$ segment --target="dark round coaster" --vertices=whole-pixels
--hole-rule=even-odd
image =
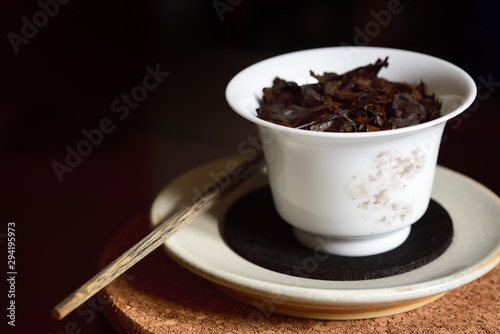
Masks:
[[[409,237],[402,245],[395,249],[378,255],[358,257],[343,257],[314,251],[300,244],[294,237],[291,226],[284,221],[275,210],[269,187],[263,187],[247,194],[235,202],[227,212],[223,226],[223,236],[230,247],[238,254],[244,258],[262,267],[284,274],[313,279],[347,281],[374,279],[401,274],[420,267],[432,261],[442,254],[451,243],[453,236],[453,228],[451,218],[444,208],[432,199],[426,213],[419,221],[412,225],[412,229]]]

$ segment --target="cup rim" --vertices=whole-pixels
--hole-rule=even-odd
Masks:
[[[279,132],[302,136],[330,138],[369,138],[391,136],[412,132],[435,126],[455,117],[467,109],[475,100],[477,92],[477,88],[474,81],[469,74],[459,67],[452,63],[437,57],[417,52],[401,49],[381,47],[361,46],[339,46],[335,47],[329,47],[308,49],[291,52],[267,58],[251,65],[247,67],[235,75],[229,82],[225,92],[226,100],[230,107],[238,114],[244,118],[260,126]],[[281,58],[294,56],[309,52],[320,52],[330,50],[338,50],[346,53],[361,52],[364,50],[383,52],[398,52],[416,55],[420,57],[432,59],[437,62],[441,62],[451,68],[462,77],[464,83],[467,87],[467,91],[461,104],[454,110],[433,120],[416,125],[396,129],[368,132],[321,132],[289,127],[277,124],[258,118],[256,114],[250,115],[239,106],[233,94],[237,81],[249,72],[254,71],[260,66],[265,63],[279,60]]]

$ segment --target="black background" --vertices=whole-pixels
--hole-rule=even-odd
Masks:
[[[16,328],[8,327],[9,332],[63,333],[67,324],[73,320],[82,333],[113,333],[102,313],[97,312],[93,319],[72,314],[62,321],[53,320],[49,314],[53,306],[97,272],[98,259],[109,238],[123,225],[138,215],[146,214],[153,199],[166,182],[188,169],[217,158],[236,153],[237,145],[255,132],[254,126],[232,113],[225,100],[224,89],[231,77],[250,64],[281,53],[319,47],[362,44],[406,49],[434,55],[454,63],[469,73],[477,83],[480,94],[470,111],[463,114],[462,122],[447,127],[438,163],[474,178],[499,195],[498,159],[500,111],[498,93],[500,89],[498,11],[490,1],[401,1],[402,12],[392,15],[388,23],[378,31],[366,31],[367,24],[376,22],[373,14],[385,9],[390,1],[180,1],[112,1],[104,2],[75,0],[59,5],[57,12],[38,27],[38,32],[15,50],[9,38],[13,33],[21,36],[25,17],[30,23],[42,7],[38,1],[9,1],[0,4],[1,99],[0,104],[0,214],[1,260],[7,262],[5,233],[9,221],[16,223]],[[103,118],[110,118],[116,127],[69,173],[64,173],[60,183],[52,166],[55,161],[64,163],[67,146],[75,148],[83,138],[82,131],[96,129]],[[112,112],[111,103],[142,83],[148,65],[170,74],[122,121]],[[7,286],[2,284],[0,309],[7,307]],[[229,6],[219,14],[214,6],[218,2]],[[359,36],[359,30],[368,33],[364,39]],[[2,316],[2,328],[8,321]]]

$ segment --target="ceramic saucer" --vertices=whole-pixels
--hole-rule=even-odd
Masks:
[[[255,189],[267,185],[267,176],[264,169],[220,202],[214,209],[200,216],[165,242],[164,247],[168,255],[188,270],[212,282],[225,293],[243,302],[269,312],[274,312],[299,317],[321,319],[358,319],[378,317],[404,312],[420,307],[439,298],[449,291],[477,279],[495,267],[500,261],[500,199],[490,190],[468,177],[438,165],[431,197],[443,206],[451,216],[454,228],[453,242],[442,255],[430,263],[419,268],[399,275],[377,279],[356,281],[330,281],[302,278],[279,273],[261,267],[240,257],[226,244],[221,234],[221,225],[226,211],[238,198]],[[214,182],[224,182],[223,173],[234,160],[243,160],[242,156],[234,156],[208,163],[185,173],[171,182],[158,194],[151,208],[151,227],[189,203]]]

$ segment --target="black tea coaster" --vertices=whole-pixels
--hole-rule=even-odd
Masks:
[[[230,247],[239,255],[257,265],[276,272],[299,277],[324,280],[348,281],[374,279],[398,275],[418,268],[432,261],[444,253],[451,243],[453,236],[453,228],[451,218],[444,208],[432,199],[428,209],[420,220],[412,225],[410,236],[402,245],[395,249],[378,255],[358,257],[349,257],[337,256],[312,250],[300,244],[294,237],[291,226],[284,221],[275,210],[269,186],[251,192],[236,201],[227,211],[222,230],[224,238]]]

